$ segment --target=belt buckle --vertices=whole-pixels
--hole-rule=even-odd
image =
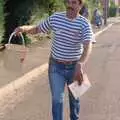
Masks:
[[[71,61],[67,61],[67,64],[72,64],[74,62]]]
[[[72,64],[74,62],[70,61],[63,61],[59,60],[61,61],[58,60],[58,62],[65,64]]]
[[[68,64],[72,64],[76,61],[68,61],[60,60],[52,58],[54,60],[59,63],[67,65]]]

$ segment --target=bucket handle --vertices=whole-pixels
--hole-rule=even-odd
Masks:
[[[9,38],[8,43],[9,45],[11,42],[12,37],[16,34],[16,32],[14,32],[12,33],[11,34]],[[20,35],[22,39],[22,43],[25,47],[25,41],[23,36],[21,32],[20,31]]]

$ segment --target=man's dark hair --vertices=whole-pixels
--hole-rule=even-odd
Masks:
[[[83,0],[78,0],[80,4],[83,4]],[[64,0],[64,3],[68,2],[66,1],[68,0]]]
[[[81,3],[79,4],[83,4],[83,0],[77,0]]]
[[[79,13],[80,13],[82,16],[84,12],[86,8],[85,9],[85,5],[83,5],[82,8],[81,8]]]

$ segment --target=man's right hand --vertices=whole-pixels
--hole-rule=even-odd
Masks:
[[[76,66],[74,78],[74,80],[78,81],[78,84],[81,85],[83,81],[83,75],[82,64],[81,63],[77,63]]]
[[[17,27],[14,31],[17,36],[21,35],[19,34],[22,33],[24,32],[24,29],[21,27]]]

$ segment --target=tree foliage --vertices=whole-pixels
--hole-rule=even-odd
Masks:
[[[89,12],[89,19],[92,20],[93,18],[93,13],[96,7],[97,8],[102,12],[103,12],[103,7],[101,3],[101,0],[85,0],[85,2],[84,0],[85,4],[87,4]]]
[[[29,20],[30,20],[34,10],[37,7],[39,11],[44,8],[44,12],[42,12],[42,14],[46,12],[50,15],[51,13],[52,15],[52,12],[56,9],[55,6],[59,7],[61,6],[56,6],[61,2],[58,0],[4,0],[5,4],[4,5],[4,19],[5,21],[4,26],[5,30],[3,38],[3,41],[1,42],[5,43],[7,42],[10,35],[17,26],[25,24],[29,24]],[[17,44],[19,40],[16,40],[15,44],[17,41]],[[16,39],[18,39],[17,37]]]
[[[109,17],[115,17],[117,12],[117,7],[113,1],[111,0],[110,1],[109,13]]]

